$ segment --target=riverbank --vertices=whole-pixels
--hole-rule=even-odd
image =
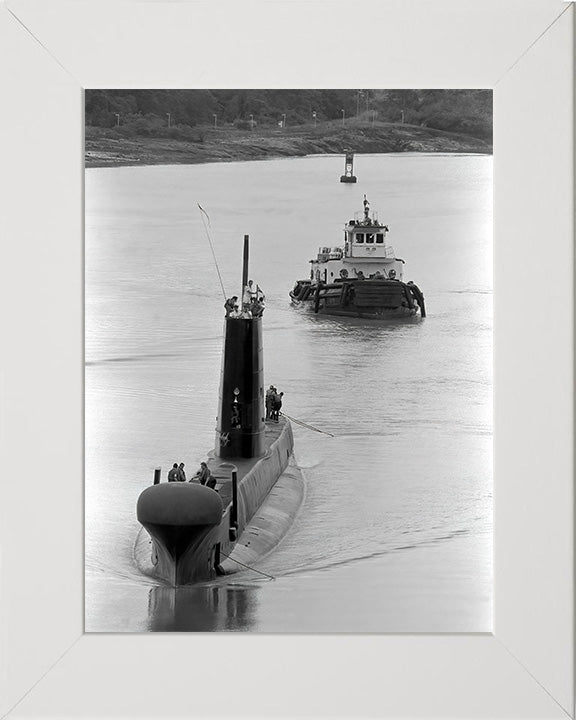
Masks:
[[[129,136],[123,128],[111,129],[87,127],[85,139],[85,167],[93,167],[168,164],[193,164],[224,161],[253,160],[282,157],[294,157],[318,154],[338,154],[350,150],[355,153],[396,153],[403,152],[492,154],[492,144],[477,138],[405,124],[374,123],[352,124],[342,127],[341,122],[325,123],[317,128],[310,126],[296,126],[292,128],[255,128],[251,131],[232,128],[202,128],[195,133],[193,138]]]

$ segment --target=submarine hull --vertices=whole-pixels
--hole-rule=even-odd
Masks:
[[[152,539],[151,559],[156,575],[172,585],[184,584],[206,575],[202,568],[210,563],[212,548],[217,546],[220,526],[222,521],[223,509],[222,501],[218,493],[198,483],[172,482],[154,485],[146,489],[139,497],[137,507],[137,517]],[[192,562],[186,559],[197,558]]]
[[[216,491],[196,483],[163,483],[149,487],[140,496],[137,509],[138,519],[149,536],[149,540],[138,543],[135,552],[138,565],[142,571],[173,586],[180,586],[214,578],[222,572],[221,565],[237,546],[245,545],[249,549],[251,540],[244,531],[256,513],[287,469],[293,453],[293,435],[290,423],[283,417],[276,423],[267,423],[262,458],[236,458],[232,464],[213,454],[206,462],[217,481]],[[233,467],[237,474],[236,508],[234,506],[231,472]],[[279,540],[285,529],[279,522],[277,531]],[[269,530],[273,537],[276,530],[273,526]]]
[[[157,570],[156,575],[173,586],[188,584],[211,576],[211,569],[216,563],[209,536],[214,535],[215,526],[165,526],[148,523],[142,523],[144,527],[153,539],[152,560]],[[188,558],[195,558],[191,563]]]

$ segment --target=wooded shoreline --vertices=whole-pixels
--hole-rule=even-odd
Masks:
[[[415,125],[388,123],[352,123],[346,128],[337,122],[323,123],[321,127],[302,126],[245,130],[233,128],[198,128],[193,139],[178,136],[170,137],[127,136],[121,131],[86,126],[85,145],[85,168],[169,164],[191,164],[266,159],[284,157],[300,157],[317,154],[337,154],[349,151],[356,153],[398,153],[403,152],[492,154],[492,144],[474,137],[437,130]]]

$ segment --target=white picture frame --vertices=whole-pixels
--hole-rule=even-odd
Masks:
[[[0,139],[0,210],[2,326],[0,435],[3,484],[1,541],[0,716],[13,718],[54,717],[288,716],[537,718],[574,718],[573,272],[574,216],[574,5],[557,0],[263,0],[5,0],[0,5]],[[102,87],[376,87],[493,87],[495,108],[495,604],[493,633],[478,635],[415,635],[83,634],[83,88]],[[380,38],[377,56],[354,53],[355,31]]]

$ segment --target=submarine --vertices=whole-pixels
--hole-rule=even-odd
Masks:
[[[205,459],[213,481],[204,485],[193,478],[188,481],[161,482],[159,473],[155,474],[154,483],[142,491],[137,500],[136,515],[141,527],[133,549],[136,563],[142,572],[174,587],[205,581],[247,568],[273,550],[291,526],[304,497],[304,480],[294,458],[294,439],[290,422],[282,415],[275,419],[267,418],[265,410],[263,338],[263,303],[256,308],[245,296],[248,289],[249,236],[244,235],[241,306],[227,311],[224,319],[223,346],[215,446]]]

